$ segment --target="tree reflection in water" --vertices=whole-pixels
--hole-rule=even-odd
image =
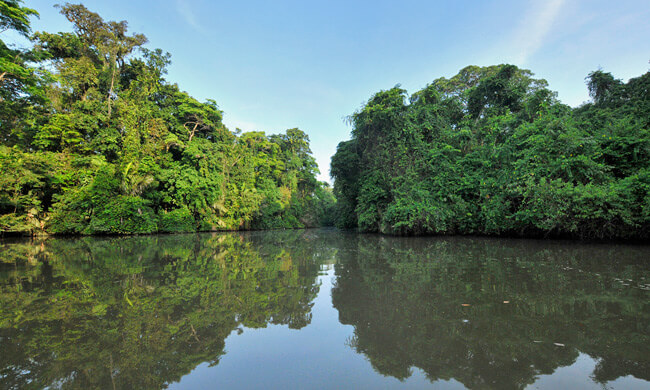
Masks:
[[[647,267],[643,263],[648,249],[643,247],[590,245],[564,242],[462,238],[401,238],[366,235],[357,237],[355,248],[340,252],[336,283],[332,292],[333,302],[340,314],[340,322],[354,326],[354,336],[347,342],[354,350],[367,356],[375,370],[382,374],[402,379],[411,376],[411,367],[420,367],[431,381],[454,378],[470,388],[522,388],[534,382],[538,375],[551,373],[558,367],[573,364],[581,351],[598,360],[592,379],[603,383],[629,374],[650,381],[650,314]]]
[[[309,230],[266,234],[239,233],[108,238],[54,239],[25,243],[2,243],[0,254],[0,380],[8,388],[42,388],[48,386],[67,388],[160,388],[179,379],[203,361],[216,366],[224,352],[224,340],[232,331],[243,327],[264,327],[268,324],[285,324],[298,330],[310,323],[312,301],[319,291],[316,281],[319,270],[319,258],[325,249],[314,247]]]
[[[402,238],[348,233],[331,230],[288,231],[67,239],[46,239],[31,241],[0,241],[0,385],[7,388],[162,388],[178,380],[203,362],[216,366],[225,353],[225,340],[231,333],[278,323],[297,330],[311,324],[314,299],[322,292],[318,277],[323,263],[337,260],[332,298],[341,323],[355,326],[346,344],[367,358],[378,373],[404,380],[416,366],[432,381],[455,379],[470,388],[523,388],[540,376],[574,363],[581,352],[598,361],[591,378],[602,384],[628,374],[650,381],[650,276],[645,261],[649,251],[648,246],[596,245],[572,242],[467,238]],[[344,356],[336,364],[349,364]]]

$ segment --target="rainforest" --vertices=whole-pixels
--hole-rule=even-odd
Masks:
[[[332,175],[335,179],[334,192],[338,200],[336,222],[338,226],[399,235],[438,234],[468,234],[595,239],[648,239],[650,235],[650,72],[624,82],[602,70],[592,71],[585,79],[592,101],[575,108],[562,104],[544,79],[535,79],[531,71],[511,65],[468,66],[449,79],[441,77],[411,95],[398,86],[377,93],[359,110],[348,118],[353,127],[351,140],[340,143],[332,161]]]
[[[114,234],[309,227],[330,224],[334,199],[327,183],[316,181],[318,168],[311,153],[308,134],[297,128],[289,129],[284,133],[268,135],[260,131],[243,133],[229,130],[222,122],[223,114],[214,100],[200,102],[164,78],[171,56],[164,51],[143,48],[148,39],[142,34],[129,34],[127,22],[106,21],[83,5],[65,4],[57,8],[72,25],[73,33],[30,32],[29,17],[37,13],[17,1],[2,1],[2,28],[15,30],[31,40],[33,47],[19,50],[0,41],[0,230],[5,234]]]
[[[44,0],[0,0],[0,390],[7,389],[584,389],[650,389],[650,72],[645,71],[650,44],[638,38],[650,32],[645,4],[550,1],[359,2],[140,0],[85,0],[86,5]]]
[[[411,95],[399,86],[378,92],[346,119],[352,127],[351,139],[340,143],[331,161],[332,186],[315,178],[319,172],[306,132],[294,127],[280,134],[228,129],[223,122],[224,114],[214,100],[199,101],[165,78],[172,56],[160,49],[148,49],[145,35],[129,33],[127,21],[107,21],[81,4],[64,4],[56,7],[71,25],[71,32],[31,32],[30,19],[38,13],[15,0],[2,2],[2,27],[30,40],[27,48],[0,41],[0,231],[4,234],[130,234],[330,226],[399,235],[470,234],[479,235],[643,240],[650,238],[650,72],[623,82],[601,68],[588,74],[585,81],[592,100],[574,108],[561,103],[546,81],[515,65],[467,66],[450,78],[440,77]]]

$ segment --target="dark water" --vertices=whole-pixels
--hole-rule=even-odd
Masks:
[[[0,242],[0,388],[128,389],[187,388],[302,388],[439,388],[462,389],[650,388],[650,246],[600,245],[569,242],[467,238],[399,238],[352,234],[331,230],[288,231]]]

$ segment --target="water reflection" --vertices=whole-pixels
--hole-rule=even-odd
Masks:
[[[0,278],[0,380],[5,388],[42,388],[48,386],[67,388],[159,388],[180,378],[203,361],[216,366],[224,353],[224,340],[234,329],[263,327],[267,324],[285,324],[297,330],[309,324],[311,303],[320,288],[315,282],[319,269],[319,257],[327,257],[324,240],[312,245],[309,232],[276,232],[272,234],[230,234],[157,236],[101,239],[91,238],[72,240],[49,239],[41,242],[3,244]]]
[[[332,230],[310,230],[111,238],[49,239],[30,241],[0,242],[0,388],[161,388],[200,373],[194,368],[205,363],[218,370],[220,361],[227,359],[226,338],[274,324],[301,331],[300,343],[294,333],[273,333],[275,345],[282,345],[284,356],[302,356],[301,367],[311,367],[313,377],[322,372],[327,379],[320,387],[350,388],[352,377],[335,374],[359,365],[352,357],[366,356],[367,370],[355,372],[355,386],[382,386],[381,379],[398,378],[408,387],[415,366],[431,381],[450,380],[470,388],[522,388],[589,355],[597,363],[585,374],[603,384],[628,375],[650,381],[650,277],[645,260],[650,257],[650,246],[592,245],[563,242],[461,238],[397,238],[345,233]],[[331,310],[318,311],[313,307],[315,300],[330,299],[329,278],[323,289],[318,277],[335,262]],[[273,389],[286,368],[297,363],[275,358],[276,375],[258,381]],[[332,318],[326,327],[312,333],[306,332],[317,316]],[[252,375],[263,372],[252,365],[240,369]],[[322,356],[336,356],[325,371]],[[244,365],[247,353],[231,352]],[[320,346],[310,356],[306,343]],[[254,346],[266,352],[265,341]],[[263,332],[255,340],[265,340]]]
[[[332,292],[334,306],[339,310],[341,323],[355,326],[354,336],[347,342],[355,350],[366,355],[379,373],[402,379],[410,377],[411,367],[420,367],[431,381],[454,378],[470,388],[521,388],[533,383],[540,374],[551,374],[559,367],[572,364],[582,351],[599,361],[591,376],[595,381],[604,383],[625,375],[650,380],[650,320],[647,267],[641,262],[649,257],[647,247],[589,245],[560,242],[455,238],[430,239],[363,236],[357,239],[357,249],[341,252],[336,270],[337,280]]]

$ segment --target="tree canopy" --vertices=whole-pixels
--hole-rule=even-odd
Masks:
[[[267,135],[263,132],[243,133],[229,130],[222,122],[224,114],[214,100],[199,101],[165,79],[171,56],[160,49],[144,48],[147,39],[144,35],[130,32],[126,21],[107,21],[81,4],[66,3],[56,7],[72,26],[72,32],[37,32],[30,35],[29,19],[36,11],[23,7],[20,1],[2,1],[2,30],[12,29],[31,39],[32,48],[20,49],[0,43],[2,77],[0,83],[0,231],[4,233],[35,234],[40,233],[89,234],[141,233],[262,228],[290,228],[321,225],[327,222],[334,199],[327,185],[316,180],[318,168],[310,151],[308,134],[296,128],[279,135]]]
[[[410,96],[399,87],[379,92],[349,118],[353,127],[351,140],[340,143],[332,160],[331,171],[337,203],[337,226],[394,234],[470,234],[648,239],[650,231],[650,72],[624,83],[601,70],[590,73],[586,80],[593,102],[574,108],[562,104],[544,80],[534,78],[532,73],[511,64],[485,67],[469,66],[450,79],[440,78]]]

